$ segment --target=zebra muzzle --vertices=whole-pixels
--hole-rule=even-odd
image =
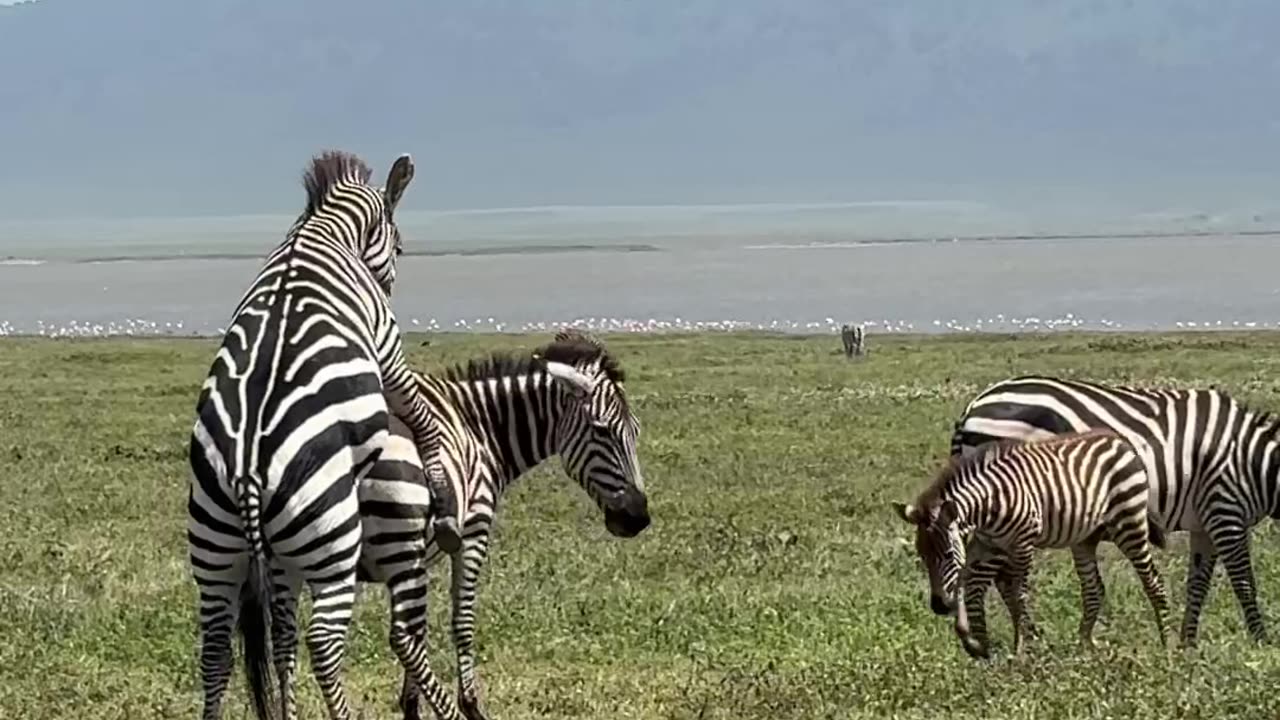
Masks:
[[[930,598],[930,605],[933,612],[940,616],[950,615],[955,608],[955,602],[949,602],[936,594],[932,594]]]

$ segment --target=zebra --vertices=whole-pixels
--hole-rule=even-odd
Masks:
[[[639,535],[650,523],[648,502],[636,448],[641,428],[624,391],[624,369],[596,337],[574,330],[563,330],[547,345],[529,354],[498,353],[451,367],[442,374],[415,375],[420,391],[441,420],[442,437],[438,448],[462,509],[463,549],[453,559],[451,571],[452,633],[457,657],[459,701],[456,705],[434,677],[425,652],[427,567],[441,556],[422,520],[424,497],[420,456],[402,429],[359,486],[365,538],[360,580],[386,584],[391,605],[391,641],[407,667],[399,701],[406,720],[419,719],[421,695],[440,718],[484,719],[479,700],[474,644],[477,585],[489,551],[492,525],[500,496],[523,474],[554,454],[560,456],[563,466],[603,511],[605,527],[612,535],[625,538]]]
[[[1083,612],[1079,632],[1082,643],[1093,645],[1093,630],[1105,595],[1096,557],[1097,546],[1104,537],[1115,543],[1137,571],[1153,609],[1160,643],[1166,645],[1167,594],[1152,557],[1147,514],[1148,484],[1144,462],[1134,446],[1117,433],[1106,429],[1060,435],[1031,443],[1001,442],[988,444],[980,452],[951,458],[912,504],[893,502],[895,513],[916,528],[915,548],[926,570],[931,588],[930,607],[938,615],[956,614],[955,631],[966,651],[973,657],[989,658],[984,628],[975,634],[969,624],[967,603],[959,601],[973,591],[980,598],[991,575],[970,574],[974,566],[997,558],[1010,578],[1010,612],[1014,628],[1014,654],[1021,655],[1025,630],[1023,592],[1035,548],[1070,548],[1081,585]],[[971,538],[975,552],[966,565],[967,537]]]
[[[258,718],[274,717],[276,707],[269,664],[273,660],[280,688],[279,708],[287,719],[297,715],[292,690],[297,640],[292,620],[303,581],[313,595],[313,615],[306,635],[315,674],[332,718],[348,718],[351,713],[340,675],[354,596],[361,535],[356,482],[384,450],[389,434],[389,409],[405,420],[424,453],[430,453],[439,432],[405,364],[399,330],[389,303],[402,244],[392,215],[414,174],[411,156],[402,154],[394,163],[382,190],[370,185],[371,168],[353,154],[329,150],[314,157],[303,177],[308,203],[238,304],[199,396],[189,446],[188,544],[190,566],[199,591],[200,660],[206,719],[218,718],[232,667],[232,633],[237,622],[244,639],[245,669]],[[457,548],[456,510],[447,484],[433,467],[431,506],[443,546],[451,536]]]
[[[1265,621],[1258,604],[1249,545],[1251,527],[1266,518],[1280,519],[1280,417],[1250,409],[1219,389],[1144,389],[1028,374],[994,383],[971,401],[954,427],[950,452],[955,456],[993,438],[1026,439],[1094,428],[1110,428],[1152,449],[1147,457],[1152,488],[1151,513],[1164,532],[1190,531],[1190,554],[1186,583],[1186,605],[1180,636],[1184,647],[1196,645],[1200,616],[1218,559],[1222,559],[1252,640],[1266,642]]]
[[[844,353],[847,358],[851,358],[855,356],[860,356],[865,354],[865,327],[861,324],[843,324],[841,327],[841,337]]]

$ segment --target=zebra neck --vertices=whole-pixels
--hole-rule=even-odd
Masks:
[[[295,226],[285,241],[284,245],[341,248],[356,257],[360,256],[362,251],[358,244],[368,233],[369,221],[362,213],[355,212],[339,214],[330,209],[317,212]]]
[[[978,529],[983,525],[993,505],[991,488],[971,483],[966,488],[954,488],[942,495],[942,500],[949,500],[954,502],[958,511],[957,518],[959,525],[963,528]]]
[[[462,385],[454,385],[454,391],[466,394],[468,399],[456,403],[479,443],[488,449],[496,464],[492,474],[504,487],[555,454],[555,429],[559,419],[559,403],[541,375],[517,375],[470,381]]]

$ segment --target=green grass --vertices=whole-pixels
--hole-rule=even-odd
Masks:
[[[1216,384],[1264,407],[1280,408],[1280,335],[1250,334],[872,338],[869,358],[846,362],[836,337],[684,336],[609,338],[630,374],[631,393],[644,425],[641,452],[655,524],[634,541],[612,539],[586,496],[552,463],[524,480],[501,510],[493,555],[481,588],[478,643],[486,706],[495,719],[560,718],[1275,718],[1280,704],[1280,650],[1249,644],[1233,596],[1219,570],[1195,655],[1159,651],[1148,606],[1131,570],[1110,545],[1102,549],[1108,596],[1096,653],[1077,648],[1078,590],[1066,553],[1042,553],[1034,572],[1034,608],[1045,637],[1021,660],[1009,659],[1009,619],[993,593],[988,602],[998,657],[988,666],[969,661],[953,639],[949,621],[933,616],[926,605],[926,582],[889,502],[910,497],[946,455],[951,425],[967,400],[989,383],[1015,373],[1046,372],[1138,384]],[[185,558],[186,445],[196,393],[213,355],[211,341],[10,341],[0,342],[0,719],[196,717],[199,699],[195,654],[194,593]],[[387,647],[383,590],[372,586],[363,595],[348,665],[351,696],[366,717],[394,717],[399,670]],[[531,347],[546,337],[435,336],[428,347],[411,337],[412,365],[425,370],[499,347]],[[1272,633],[1280,637],[1280,541],[1269,522],[1254,532],[1255,566]],[[1187,538],[1177,534],[1159,560],[1180,622]],[[436,668],[453,682],[444,601],[433,607]],[[324,716],[304,653],[300,689],[305,717]],[[238,671],[224,716],[251,717]]]

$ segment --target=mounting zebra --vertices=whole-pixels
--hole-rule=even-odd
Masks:
[[[340,675],[354,597],[361,538],[357,482],[389,444],[389,410],[405,420],[423,451],[429,455],[439,433],[404,361],[400,334],[389,300],[402,241],[392,213],[414,175],[411,157],[403,155],[394,162],[383,190],[370,186],[370,168],[354,154],[327,152],[314,158],[304,176],[308,204],[239,302],[199,396],[189,448],[190,470],[188,533],[190,565],[199,591],[200,660],[206,719],[217,718],[232,669],[232,634],[238,622],[244,641],[245,667],[257,716],[272,717],[277,709],[269,664],[273,659],[280,686],[279,708],[286,719],[296,716],[293,688],[297,641],[293,618],[303,582],[309,586],[314,606],[306,637],[315,674],[332,718],[351,717]],[[432,500],[438,531],[457,539],[456,519],[447,484],[434,474]]]
[[[844,323],[841,327],[841,336],[844,353],[847,358],[864,355],[866,350],[865,345],[865,328],[862,324],[853,325]]]
[[[1188,647],[1196,642],[1200,615],[1217,561],[1221,556],[1251,637],[1260,642],[1266,639],[1263,616],[1257,602],[1249,544],[1250,528],[1267,517],[1280,518],[1280,419],[1248,408],[1219,389],[1140,389],[1043,376],[1022,376],[995,383],[970,402],[954,429],[951,451],[956,456],[983,442],[1001,438],[1022,440],[1093,428],[1110,428],[1150,448],[1148,455],[1152,516],[1165,532],[1189,530],[1191,551],[1186,588],[1187,600],[1180,638]]]
[[[480,708],[474,646],[477,585],[489,551],[491,529],[500,495],[521,475],[557,453],[565,468],[601,509],[608,532],[622,538],[637,536],[651,523],[636,449],[640,427],[623,390],[624,372],[615,357],[594,337],[571,329],[558,332],[552,343],[528,355],[500,353],[448,369],[443,375],[416,375],[420,390],[441,420],[440,462],[462,507],[463,548],[453,559],[451,572],[452,630],[458,665],[459,699],[463,715],[430,669],[425,649],[427,614],[427,567],[441,557],[421,519],[425,498],[419,454],[400,427],[399,436],[359,485],[365,539],[360,580],[386,584],[391,604],[391,640],[401,658],[407,660],[400,701],[406,720],[420,719],[420,690],[439,718],[485,718]]]
[[[955,614],[955,631],[969,655],[989,658],[982,596],[994,573],[974,574],[975,565],[997,563],[1010,578],[1009,608],[1014,628],[1014,653],[1021,654],[1025,629],[1023,597],[1029,568],[1035,548],[1070,548],[1080,581],[1083,611],[1079,633],[1083,642],[1093,645],[1093,629],[1102,605],[1104,590],[1095,554],[1101,538],[1111,539],[1131,562],[1152,606],[1161,644],[1166,645],[1165,616],[1168,610],[1167,595],[1152,557],[1148,523],[1148,483],[1144,462],[1133,446],[1116,432],[1102,429],[1026,443],[1006,442],[990,443],[974,454],[952,457],[912,504],[893,503],[899,517],[916,528],[916,548],[929,577],[932,610],[939,615]],[[969,626],[968,598],[977,596],[980,626]],[[974,553],[966,563],[966,539],[972,540]]]

